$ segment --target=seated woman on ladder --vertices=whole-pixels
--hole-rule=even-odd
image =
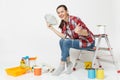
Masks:
[[[48,28],[58,35],[60,38],[61,36],[60,42],[59,40],[59,44],[61,51],[61,58],[59,67],[57,68],[53,74],[53,75],[57,75],[57,76],[61,74],[65,69],[65,63],[66,65],[67,70],[66,73],[69,74],[72,72],[72,68],[71,70],[73,64],[72,63],[70,60],[70,53],[69,55],[70,48],[80,49],[93,48],[94,46],[94,39],[95,41],[93,33],[91,32],[81,20],[81,19],[75,16],[69,15],[67,7],[64,5],[59,5],[56,10],[57,13],[61,20],[61,22],[59,26],[59,27],[61,30],[61,32],[57,31],[53,26],[47,23]]]

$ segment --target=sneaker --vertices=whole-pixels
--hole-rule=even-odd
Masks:
[[[60,65],[53,73],[52,75],[55,76],[59,76],[65,69],[65,65]]]
[[[73,63],[71,62],[67,62],[67,69],[66,74],[71,74],[72,73],[72,69]]]

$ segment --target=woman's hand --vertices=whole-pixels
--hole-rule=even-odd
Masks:
[[[78,34],[80,32],[81,28],[80,29],[80,24],[79,24],[75,27],[74,31],[76,31],[74,32]]]
[[[47,23],[47,27],[50,29],[53,29],[53,26],[47,22],[45,23]]]
[[[82,27],[80,27],[80,24],[78,24],[75,29],[75,31],[74,29],[75,33],[79,34],[77,35],[88,36],[88,33],[86,29],[82,29]]]
[[[79,34],[77,35],[82,35],[82,30],[83,30],[81,26],[80,28],[80,24],[76,24],[78,25],[76,26],[74,32],[75,30],[75,33]]]
[[[49,29],[58,35],[59,37],[64,38],[65,38],[65,35],[55,29],[53,26],[46,22]]]

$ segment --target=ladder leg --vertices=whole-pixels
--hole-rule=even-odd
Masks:
[[[79,60],[80,62],[81,54],[81,50],[78,57],[77,55],[77,59],[75,60],[75,64],[73,66],[73,71],[77,70],[76,69],[76,65],[77,67]]]
[[[112,49],[110,45],[109,39],[108,38],[106,34],[105,39],[108,47],[113,60],[113,65],[115,62],[113,55]]]
[[[102,36],[100,35],[98,39],[98,44],[97,42],[96,48],[92,62],[92,67],[94,67],[95,62],[97,55],[99,49],[100,43]]]

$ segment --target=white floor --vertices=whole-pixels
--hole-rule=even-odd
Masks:
[[[52,76],[51,73],[45,73],[40,76],[34,76],[34,74],[32,73],[28,73],[21,76],[15,77],[7,75],[5,71],[5,68],[9,66],[6,64],[5,65],[7,66],[0,66],[0,80],[98,80],[96,79],[89,79],[88,76],[88,71],[83,68],[83,67],[78,65],[77,68],[77,70],[72,72],[73,73],[69,75],[64,73],[63,73],[59,76]],[[111,57],[107,56],[104,56],[104,58],[103,56],[101,60],[100,58],[100,64],[101,62],[103,69],[104,67],[105,78],[102,80],[120,80],[120,72],[118,75],[117,70],[119,69],[115,67],[117,66],[113,65],[113,64],[111,60],[112,60]],[[79,63],[82,64],[82,63],[83,62]]]

